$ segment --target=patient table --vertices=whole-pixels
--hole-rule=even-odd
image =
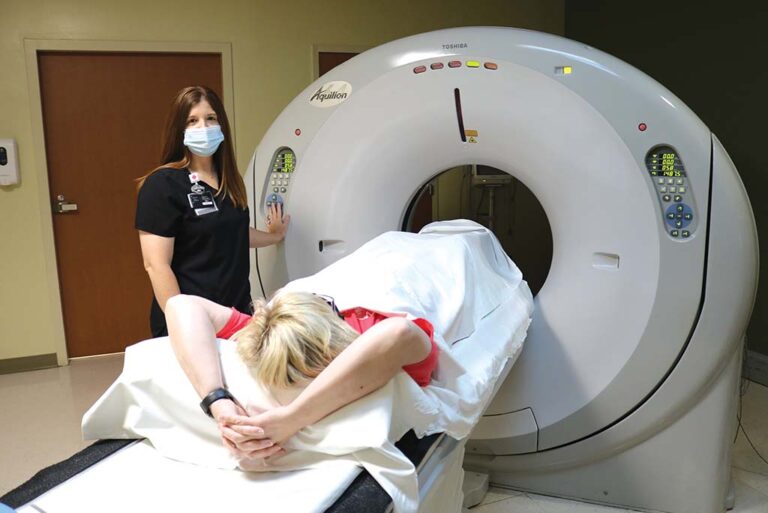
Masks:
[[[460,511],[462,504],[463,458],[466,439],[521,350],[532,311],[531,292],[490,231],[472,221],[451,221],[429,225],[419,234],[386,232],[345,258],[314,275],[291,282],[286,289],[329,292],[343,309],[355,305],[428,317],[435,327],[435,340],[442,349],[432,384],[422,389],[402,371],[386,386],[302,430],[288,442],[289,454],[259,473],[238,471],[218,439],[217,427],[197,409],[197,397],[176,361],[166,337],[143,342],[127,349],[123,374],[84,416],[83,429],[86,439],[107,438],[37,476],[2,499],[26,512],[134,511],[138,509],[198,511],[239,509],[248,503],[256,511],[336,512],[367,511]],[[258,404],[258,398],[247,394],[258,386],[236,357],[234,341],[219,341],[222,365],[230,390],[246,404]],[[373,265],[378,273],[362,273]],[[343,276],[365,276],[352,281]],[[128,442],[119,438],[146,438]],[[395,451],[389,440],[397,440]]]

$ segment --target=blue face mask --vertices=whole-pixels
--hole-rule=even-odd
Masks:
[[[207,157],[213,155],[224,140],[224,136],[219,125],[199,128],[189,128],[185,130],[184,139],[184,144],[193,154],[203,157]]]

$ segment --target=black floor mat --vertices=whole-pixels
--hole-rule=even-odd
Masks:
[[[100,440],[65,460],[41,470],[26,482],[1,497],[0,502],[13,508],[17,508],[29,502],[63,482],[133,442],[136,440]]]

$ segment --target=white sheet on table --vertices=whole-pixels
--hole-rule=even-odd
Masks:
[[[468,220],[429,224],[419,235],[392,231],[375,238],[350,255],[310,277],[293,281],[285,288],[331,294],[341,308],[363,306],[384,311],[401,311],[431,320],[435,328],[435,340],[442,349],[432,384],[422,389],[402,371],[383,388],[302,430],[285,445],[293,450],[283,457],[248,470],[286,470],[321,466],[330,461],[360,462],[392,497],[396,512],[417,510],[418,492],[414,467],[393,445],[411,427],[420,435],[443,431],[458,439],[467,436],[488,403],[493,385],[508,358],[515,359],[520,351],[532,310],[532,297],[519,272],[489,230]],[[83,431],[86,439],[146,437],[163,456],[204,466],[233,469],[237,463],[220,444],[216,425],[200,413],[197,396],[175,360],[166,339],[155,339],[127,348],[124,373],[83,417]],[[271,402],[236,356],[232,341],[220,341],[222,364],[230,390],[242,401],[251,405],[268,406]]]
[[[293,512],[321,512],[330,507],[361,471],[355,462],[341,461],[328,461],[324,466],[291,472],[271,473],[244,472],[205,467],[176,461],[166,458],[145,440],[122,450],[66,481],[65,485],[54,488],[19,509],[19,513],[101,513],[176,512],[231,512],[246,511],[254,513]]]

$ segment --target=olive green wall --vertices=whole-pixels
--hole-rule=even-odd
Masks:
[[[244,169],[256,144],[275,117],[313,78],[313,45],[371,47],[404,36],[447,27],[474,25],[515,26],[562,34],[564,27],[564,0],[472,0],[385,0],[379,1],[343,0],[294,0],[280,1],[254,0],[222,0],[218,2],[195,0],[2,0],[0,18],[0,138],[14,138],[18,143],[21,185],[0,188],[0,361],[59,352],[61,364],[62,330],[55,276],[55,263],[50,256],[51,237],[47,193],[43,193],[46,171],[35,133],[39,125],[34,84],[29,83],[24,40],[104,41],[137,42],[225,43],[231,46],[234,113],[229,113],[233,120],[239,166]]]
[[[663,84],[685,102],[703,120],[722,142],[738,169],[750,198],[757,224],[761,254],[768,248],[768,175],[765,162],[766,124],[768,117],[768,67],[764,64],[766,49],[765,21],[768,17],[768,8],[761,2],[727,3],[708,0],[694,3],[659,0],[646,0],[642,2],[619,2],[607,0],[566,0],[566,37],[580,41],[612,54],[639,68]],[[768,266],[763,263],[759,279],[757,300],[747,334],[749,349],[768,355]]]

